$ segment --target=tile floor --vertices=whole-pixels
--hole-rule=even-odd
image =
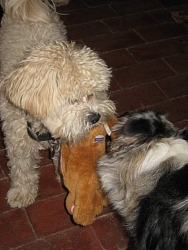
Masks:
[[[118,113],[139,109],[147,107],[168,111],[170,120],[180,127],[188,125],[188,21],[176,22],[171,15],[180,11],[181,16],[188,15],[188,2],[179,0],[172,1],[166,0],[166,6],[159,0],[73,0],[68,6],[58,8],[59,13],[66,14],[61,16],[67,26],[68,38],[87,45],[99,52],[101,56],[114,71],[109,94],[116,104]],[[73,224],[64,207],[66,192],[56,181],[51,161],[48,157],[48,152],[42,152],[43,158],[40,169],[41,175],[38,199],[34,204],[25,209],[11,209],[4,198],[9,187],[8,170],[6,166],[6,158],[1,138],[0,163],[0,249],[38,250],[101,250],[117,250],[126,249],[128,238],[121,220],[108,206],[103,213],[91,226],[81,227]],[[169,7],[168,2],[180,4]]]

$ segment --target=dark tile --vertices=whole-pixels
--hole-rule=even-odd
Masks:
[[[126,111],[131,111],[139,109],[143,106],[142,105],[140,101],[140,96],[134,95],[134,89],[124,89],[112,93],[111,95],[111,99],[113,100],[115,104],[117,109],[117,113],[122,113]]]
[[[178,38],[183,42],[187,49],[188,43],[188,36],[186,36]],[[187,50],[186,49],[186,51],[187,51]]]
[[[180,75],[172,77],[171,77],[167,79],[162,80],[157,82],[157,84],[164,92],[169,98],[175,98],[180,97],[188,93],[188,75]]]
[[[70,217],[66,211],[64,206],[65,194],[54,197],[44,201],[37,202],[31,205],[26,209],[28,216],[35,231],[37,236],[39,237],[43,237],[55,233],[74,227],[73,223],[71,222]]]
[[[58,14],[59,13],[64,14],[64,15],[60,15],[61,18],[65,17],[63,16],[66,15],[70,10],[74,11],[72,10],[78,10],[84,8],[88,7],[87,6],[84,2],[85,1],[79,0],[80,1],[76,0],[78,1],[71,0],[68,5],[61,5],[57,7]]]
[[[112,94],[112,98],[115,102],[117,107],[118,114],[123,112],[136,110],[146,106],[151,105],[154,103],[158,103],[163,102],[167,99],[163,92],[153,83],[149,84],[146,84],[138,86],[133,88],[125,89],[115,92]]]
[[[180,36],[188,35],[188,27],[184,24],[180,24],[174,23],[172,24],[166,24],[147,27],[142,27],[135,30],[141,35],[142,39],[143,38],[148,42],[156,41],[165,39],[172,38]]]
[[[132,87],[138,85],[151,82],[165,78],[174,75],[174,73],[163,61],[159,60],[155,60],[155,61],[148,62],[131,66],[129,67],[115,70],[114,73],[115,78],[122,88]]]
[[[176,123],[187,119],[188,109],[188,104],[187,106],[188,101],[188,97],[186,94],[186,96],[169,101],[158,104],[155,104],[150,107],[160,110],[163,110],[169,114],[168,118],[173,122]]]
[[[94,229],[95,233],[99,240],[104,250],[105,249],[110,249],[108,250],[117,249],[125,249],[127,245],[128,239],[126,234],[125,229],[123,226],[123,221],[120,220],[120,219],[113,215],[108,215],[110,216],[106,216],[102,217],[94,222],[91,227]]]
[[[136,28],[144,26],[148,26],[158,24],[158,22],[148,13],[137,13],[139,14],[128,15],[117,17],[110,18],[106,19],[103,20],[103,24],[104,22],[112,32],[115,32],[127,30],[130,28]]]
[[[104,1],[98,0],[94,0],[96,1],[90,0],[83,0],[87,5],[91,7],[96,6],[100,6],[107,5],[118,2],[122,2],[122,0],[102,0]]]
[[[171,65],[172,68],[179,74],[186,74],[188,71],[188,53],[186,54],[178,55],[166,58],[165,61],[167,61],[169,65]]]
[[[112,76],[112,78],[110,84],[109,90],[109,94],[110,94],[114,91],[120,90],[122,88],[120,86],[115,79],[113,75]],[[113,74],[113,70],[112,73]]]
[[[128,30],[130,26],[129,25],[128,20],[127,22],[127,17],[125,16],[123,17],[116,17],[103,20],[103,23],[114,33],[119,31],[123,31]]]
[[[163,102],[168,99],[167,98],[163,92],[153,83],[149,83],[151,84],[147,84],[141,85],[132,89],[129,89],[129,94],[130,96],[133,95],[137,97],[137,100],[138,98],[140,102],[143,107],[150,105],[154,104],[152,103],[158,103]]]
[[[179,128],[183,129],[184,128],[188,128],[188,120],[184,120],[176,123],[174,124]]]
[[[120,2],[121,3],[112,4],[112,8],[120,15],[131,14],[136,13],[153,10],[156,9],[162,8],[162,5],[157,2],[159,1],[152,0],[154,1],[146,0],[133,0],[131,1],[122,1],[122,3]]]
[[[138,35],[131,31],[124,31],[126,32],[121,32],[114,34],[110,34],[97,37],[89,39],[84,39],[85,44],[92,48],[93,49],[100,52],[105,52],[113,50],[121,49],[130,47],[136,45],[141,44],[145,43],[144,42]]]
[[[102,23],[99,21],[94,21],[96,22],[92,22],[83,24],[74,25],[70,26],[67,26],[67,31],[68,31],[67,35],[69,40],[77,40],[90,37],[91,36],[96,36],[110,33],[110,32],[106,26]]]
[[[143,12],[145,13],[139,13],[131,15],[129,15],[127,16],[127,20],[129,24],[129,26],[133,29],[144,26],[149,26],[158,24],[158,22],[149,14],[151,13],[147,13]]]
[[[136,46],[132,48],[128,49],[128,50],[133,56],[136,60],[141,61],[147,61],[165,57],[172,55],[180,54],[185,53],[186,49],[186,43],[184,43],[178,39],[170,39],[172,40],[168,40],[152,43]]]
[[[126,49],[122,49],[118,50],[112,51],[106,53],[102,53],[101,56],[104,59],[108,66],[114,68],[114,69],[128,66],[136,63],[136,61],[134,59]]]
[[[169,10],[163,9],[165,10],[158,10],[150,12],[151,16],[152,14],[158,22],[162,24],[165,23],[174,23],[174,21]]]
[[[108,6],[99,6],[101,7],[90,8],[86,8],[73,11],[69,12],[68,15],[63,16],[63,18],[62,18],[66,25],[72,25],[79,24],[83,23],[90,22],[106,18],[117,16],[117,14]]]
[[[17,210],[12,210],[8,212],[1,214],[0,215],[0,243],[3,250],[13,248],[35,239],[35,237],[29,224],[26,216],[23,210],[19,209],[15,209]]]

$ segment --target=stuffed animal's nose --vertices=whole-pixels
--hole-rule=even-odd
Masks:
[[[93,114],[89,114],[88,119],[88,121],[92,124],[94,124],[98,122],[100,118],[101,117],[99,113],[91,113]]]

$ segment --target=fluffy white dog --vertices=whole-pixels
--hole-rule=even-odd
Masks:
[[[66,41],[66,32],[65,27],[55,12],[47,1],[35,0],[0,0],[4,10],[4,16],[2,20],[0,38],[1,82],[0,86],[1,94],[1,101],[0,110],[3,123],[2,127],[5,137],[5,142],[10,170],[11,187],[7,195],[8,202],[11,207],[24,207],[34,202],[37,195],[39,178],[38,169],[38,164],[40,159],[38,150],[54,146],[53,150],[60,141],[75,142],[82,139],[92,127],[100,123],[104,123],[114,115],[115,111],[114,103],[108,99],[107,93],[111,76],[111,72],[102,59],[93,51],[85,46],[81,48],[74,43]],[[58,152],[55,150],[54,162],[56,166],[56,173],[58,162]],[[69,2],[68,0],[60,0],[65,4]]]

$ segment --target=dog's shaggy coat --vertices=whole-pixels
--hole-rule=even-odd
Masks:
[[[117,139],[113,141],[109,153],[100,159],[98,166],[98,171],[102,185],[110,201],[114,207],[123,217],[133,239],[128,248],[130,250],[184,250],[188,249],[188,145],[187,141],[188,137],[188,130],[179,130],[175,127],[166,119],[165,115],[152,111],[142,111],[131,115],[122,117],[119,122],[114,128],[117,133]]]
[[[11,186],[7,196],[9,204],[13,207],[24,207],[34,202],[37,195],[39,177],[37,168],[39,161],[39,149],[49,148],[51,144],[55,144],[59,140],[71,142],[76,142],[86,136],[88,132],[93,126],[103,123],[114,116],[115,108],[113,102],[108,99],[107,93],[111,76],[111,72],[102,59],[93,51],[85,46],[81,47],[77,46],[74,42],[67,42],[65,27],[49,4],[47,0],[0,0],[4,11],[4,16],[1,23],[0,40],[1,83],[0,86],[1,95],[0,100],[0,112],[3,123],[2,127],[5,137],[5,142],[7,153],[9,160],[8,165],[10,169]],[[53,136],[53,140],[39,142],[30,138],[27,131],[28,124],[31,124],[32,130],[38,134],[49,133]],[[58,164],[58,153],[55,153],[54,162],[57,167]],[[70,0],[56,0],[65,4]]]

